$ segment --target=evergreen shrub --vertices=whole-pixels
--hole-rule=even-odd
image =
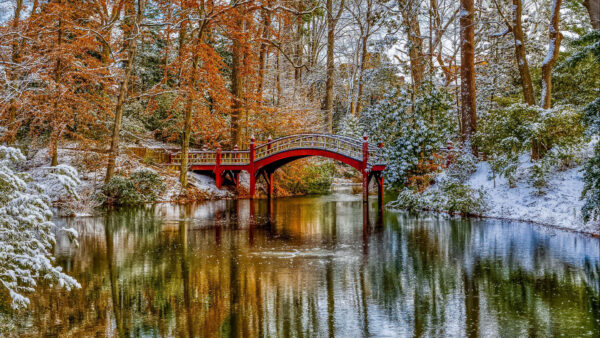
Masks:
[[[347,117],[343,124],[342,130],[344,134],[356,137],[365,133],[370,135],[370,143],[383,142],[383,152],[386,159],[387,167],[385,178],[388,184],[399,187],[407,184],[407,177],[416,169],[420,162],[435,160],[433,155],[457,134],[456,113],[451,95],[442,88],[440,88],[426,83],[417,94],[401,88],[394,88],[384,95],[382,99],[364,109],[359,118],[353,117]]]
[[[142,169],[132,173],[129,177],[125,177],[118,175],[115,176],[103,187],[100,198],[103,203],[107,205],[131,205],[147,203],[156,201],[160,195],[164,192],[166,188],[161,178],[155,171],[148,169]]]
[[[564,157],[572,157],[575,146],[582,142],[584,129],[580,112],[571,106],[558,106],[551,109],[544,109],[523,104],[514,104],[504,108],[490,111],[490,113],[480,120],[478,132],[475,137],[478,148],[489,157],[492,170],[494,174],[506,177],[511,185],[515,184],[515,174],[520,156],[525,152],[531,152],[534,159],[541,160],[548,154],[553,154],[552,149],[560,148]]]

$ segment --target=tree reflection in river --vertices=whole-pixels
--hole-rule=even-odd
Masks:
[[[56,251],[59,263],[82,283],[82,289],[70,293],[46,288],[34,298],[28,312],[11,315],[20,335],[40,334],[130,336],[146,335],[187,336],[414,336],[553,335],[566,332],[579,336],[597,336],[600,331],[600,241],[578,235],[507,222],[449,220],[430,216],[420,217],[387,211],[383,217],[374,207],[364,212],[361,201],[347,194],[330,196],[283,199],[274,201],[217,201],[194,206],[160,205],[156,207],[107,211],[104,217],[67,220],[80,231],[80,247],[72,249],[67,242],[58,241]]]

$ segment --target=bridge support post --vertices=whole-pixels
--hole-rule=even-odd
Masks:
[[[220,168],[222,153],[221,155],[221,150],[220,145],[216,153],[215,166],[214,170],[215,176],[215,183],[218,189],[221,189],[222,185],[222,173]]]
[[[368,161],[368,136],[366,133],[363,137],[362,150],[362,166],[361,170],[363,177],[363,203],[368,203],[368,188],[370,179],[370,175],[369,171],[367,167]]]
[[[266,175],[265,177],[267,182],[268,188],[267,192],[268,196],[269,201],[273,198],[273,173],[270,169],[266,171]],[[271,149],[272,147],[272,140],[271,136],[269,136],[267,142],[267,149]]]
[[[253,199],[255,198],[255,192],[256,174],[254,166],[255,154],[255,140],[254,136],[252,136],[250,142],[250,158],[249,169],[248,171],[250,175],[250,183],[249,190],[250,198]]]
[[[378,172],[375,177],[376,179],[378,191],[378,208],[381,209],[383,208],[384,188],[384,185],[383,176],[381,172]]]
[[[368,172],[365,171],[363,174],[363,188],[362,186],[363,192],[363,201],[364,203],[368,202],[368,197],[369,191],[368,187],[369,187],[370,176]]]
[[[249,194],[251,199],[254,199],[255,197],[255,186],[256,180],[254,172],[251,172],[250,175]]]
[[[266,173],[266,177],[268,188],[268,199],[272,199],[273,197],[273,174],[272,172],[268,172]]]

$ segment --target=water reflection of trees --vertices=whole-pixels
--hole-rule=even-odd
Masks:
[[[110,212],[102,219],[89,219],[104,232],[90,231],[80,239],[80,248],[72,255],[59,255],[60,264],[69,268],[82,285],[82,289],[71,293],[47,289],[32,301],[31,314],[23,324],[31,334],[83,335],[240,336],[342,336],[395,334],[404,335],[474,335],[502,330],[510,337],[535,333],[550,335],[568,331],[577,334],[600,331],[599,271],[598,254],[588,259],[580,266],[551,254],[544,236],[529,244],[520,242],[518,234],[509,239],[501,238],[503,225],[474,223],[386,213],[383,220],[376,212],[361,215],[361,203],[328,201],[324,203],[290,200],[271,204],[234,201],[210,206],[201,212],[193,206],[162,209],[122,210]],[[505,255],[503,250],[511,250],[530,244],[530,261],[518,255]]]
[[[480,226],[460,221],[444,221],[428,218],[417,220],[405,217],[385,222],[387,227],[384,241],[398,243],[397,246],[371,245],[379,249],[378,253],[371,252],[371,287],[378,304],[382,305],[390,320],[404,321],[413,328],[413,335],[450,335],[457,328],[445,324],[451,323],[460,325],[460,330],[468,335],[478,335],[502,330],[507,336],[520,336],[541,333],[554,336],[568,329],[576,335],[586,335],[600,331],[598,304],[598,291],[593,288],[598,285],[598,259],[593,263],[587,259],[585,270],[565,263],[558,266],[556,258],[543,254],[534,255],[534,264],[546,269],[528,269],[519,265],[519,257],[504,258],[495,256],[493,252],[481,252],[477,243],[487,230]],[[453,318],[459,310],[460,320]]]

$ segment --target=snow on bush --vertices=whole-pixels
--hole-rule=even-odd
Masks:
[[[76,169],[68,165],[61,164],[51,167],[41,167],[42,175],[36,176],[35,181],[43,190],[44,194],[50,198],[53,202],[66,197],[72,197],[77,198],[79,197],[75,188],[79,186],[81,183]]]
[[[514,187],[516,183],[516,173],[520,156],[525,152],[530,152],[535,155],[534,160],[542,160],[546,155],[567,157],[574,153],[583,141],[583,128],[580,112],[570,106],[557,106],[551,109],[544,109],[524,104],[514,104],[504,108],[490,111],[488,115],[480,120],[476,141],[479,149],[488,155],[492,171],[495,176],[502,176],[508,179],[510,186]],[[543,177],[543,170],[547,171],[550,167],[544,163],[539,163],[538,178]]]
[[[355,136],[359,134],[367,133],[371,138],[372,142],[382,141],[384,145],[383,149],[387,164],[385,180],[394,185],[403,185],[409,172],[415,169],[420,160],[432,159],[435,152],[446,144],[456,131],[455,116],[449,95],[441,89],[431,86],[425,85],[417,96],[408,91],[400,89],[394,89],[389,92],[378,102],[365,108],[361,113],[357,128],[355,118],[347,118],[343,124],[346,128],[343,133]]]
[[[156,201],[160,195],[164,192],[166,188],[164,183],[160,177],[154,170],[144,168],[136,171],[130,174],[128,178],[118,175],[113,177],[103,188],[99,198],[102,203],[108,205],[131,205],[147,203]]]
[[[28,175],[17,170],[17,165],[25,160],[23,154],[17,149],[0,145],[0,282],[10,295],[13,308],[21,308],[29,305],[29,299],[24,295],[29,292],[33,292],[38,283],[42,282],[63,287],[68,290],[80,287],[79,283],[73,278],[62,272],[61,267],[54,266],[54,259],[51,252],[55,243],[55,236],[54,231],[56,227],[50,220],[52,215],[50,198],[44,191],[56,191],[53,183],[43,188]],[[72,191],[78,181],[74,169],[65,166],[49,172],[48,179],[54,178],[68,191]],[[66,232],[73,241],[77,235],[74,229],[59,229]]]
[[[598,221],[600,218],[600,143],[596,143],[593,156],[589,160],[584,167],[584,185],[581,198],[585,201],[582,209],[583,217],[586,222],[590,221]],[[565,60],[559,68],[564,67],[570,75],[575,67],[587,64],[594,64],[597,68],[600,64],[600,30],[593,30],[571,43],[576,51]],[[584,116],[583,118],[587,135],[593,138],[597,138],[600,131],[600,98],[598,94],[598,89],[594,87],[595,91],[595,97],[589,97],[590,100],[583,109]],[[589,79],[589,73],[587,75]]]
[[[436,184],[432,187],[422,193],[416,192],[408,188],[401,191],[396,201],[389,204],[390,207],[395,208],[402,209],[414,212],[424,210],[429,210],[447,212],[451,214],[458,213],[469,215],[482,215],[488,207],[486,200],[486,192],[482,189],[470,187],[467,183],[469,178],[477,169],[477,164],[476,159],[469,151],[461,151],[453,164],[444,172],[436,177]]]
[[[600,141],[595,146],[593,155],[585,165],[584,180],[585,184],[582,194],[582,199],[586,201],[582,209],[585,221],[598,221],[600,218]],[[600,98],[599,98],[589,104],[585,109],[585,121],[588,128],[587,131],[588,135],[593,136],[597,136],[600,130]]]

